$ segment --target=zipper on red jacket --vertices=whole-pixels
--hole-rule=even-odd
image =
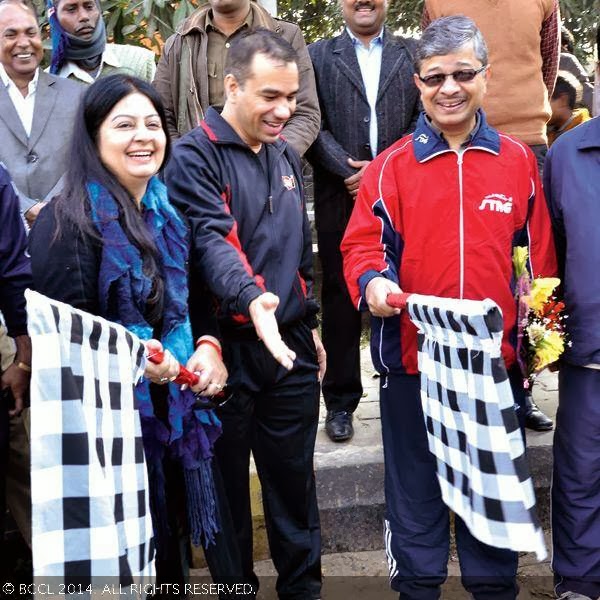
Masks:
[[[464,296],[464,265],[465,261],[464,252],[464,218],[463,195],[463,158],[464,150],[460,150],[457,152],[458,158],[459,192],[459,256],[460,282],[459,286],[460,294],[459,296],[462,300]]]

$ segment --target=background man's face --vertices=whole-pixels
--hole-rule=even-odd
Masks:
[[[97,23],[101,13],[95,0],[62,0],[58,3],[57,10],[57,17],[60,24],[66,32],[83,40],[88,40],[92,38]]]
[[[42,59],[43,53],[42,41],[36,18],[31,12],[17,5],[8,3],[0,6],[0,61],[11,79],[33,77],[38,66]]]
[[[250,0],[209,0],[209,3],[214,12],[221,14],[237,13],[239,11],[248,11],[250,7]]]
[[[452,133],[456,130],[463,130],[474,124],[476,111],[480,108],[487,88],[488,70],[475,75],[473,81],[461,83],[448,76],[443,83],[436,87],[429,87],[415,75],[415,82],[420,91],[424,110],[431,119],[434,125],[444,132]],[[454,53],[441,56],[435,56],[423,61],[420,68],[420,75],[424,77],[430,75],[441,73],[448,75],[459,70],[478,70],[483,64],[476,58],[472,43],[468,43]]]
[[[257,53],[253,59],[250,76],[246,80],[243,86],[239,86],[235,80],[226,81],[227,104],[232,108],[233,123],[230,123],[243,140],[255,151],[259,150],[262,143],[271,143],[277,140],[285,124],[295,111],[299,80],[298,68],[295,62],[283,63],[272,59],[263,54]]]
[[[376,35],[380,32],[386,18],[387,4],[387,0],[341,0],[342,11],[344,20],[346,24],[353,33],[358,36],[365,36]]]

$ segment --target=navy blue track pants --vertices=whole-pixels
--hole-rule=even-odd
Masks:
[[[449,510],[442,500],[439,484],[437,480],[435,459],[429,450],[421,404],[419,375],[397,375],[382,377],[380,399],[385,468],[386,517],[384,531],[392,588],[399,592],[401,600],[437,600],[441,596],[440,587],[447,577],[447,564],[449,556]],[[516,575],[518,560],[517,553],[483,544],[473,537],[462,520],[456,515],[455,520],[456,543],[464,587],[478,600],[514,600],[517,595]],[[515,385],[521,380],[515,377]]]
[[[559,377],[559,401],[554,438],[554,455],[552,493],[552,510],[553,568],[557,593],[561,594],[567,591],[577,592],[595,599],[600,597],[600,370],[561,363]]]

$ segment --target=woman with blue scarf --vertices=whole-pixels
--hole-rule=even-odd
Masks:
[[[209,547],[219,535],[220,510],[213,480],[212,449],[221,425],[212,410],[198,407],[195,391],[209,397],[221,393],[228,375],[221,359],[219,341],[213,336],[211,310],[202,311],[201,302],[194,302],[202,333],[195,352],[188,310],[188,285],[187,276],[188,242],[186,225],[170,203],[165,186],[155,175],[168,159],[169,149],[164,111],[156,91],[142,80],[117,74],[96,81],[84,95],[75,124],[70,166],[64,191],[45,208],[31,233],[30,248],[36,289],[49,296],[125,326],[143,340],[159,339],[165,349],[165,360],[157,365],[148,362],[145,375],[135,390],[141,418],[145,452],[150,476],[150,493],[156,548],[157,582],[174,583],[185,581],[186,553],[180,532],[186,520],[193,544]],[[171,383],[178,370],[178,361],[199,374],[199,383],[189,390]]]

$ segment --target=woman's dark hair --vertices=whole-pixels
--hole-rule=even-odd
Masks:
[[[167,163],[170,153],[170,144],[164,107],[156,90],[148,83],[135,77],[117,74],[101,78],[92,84],[83,96],[75,118],[70,153],[70,159],[64,188],[56,202],[57,231],[56,238],[68,231],[67,223],[98,241],[101,237],[90,219],[87,184],[92,181],[97,182],[111,194],[119,208],[121,225],[130,242],[138,248],[142,256],[144,273],[155,282],[153,291],[148,301],[148,322],[157,322],[162,312],[163,284],[159,266],[160,258],[155,244],[139,211],[128,192],[102,163],[98,148],[100,127],[117,103],[132,93],[140,93],[148,98],[156,110],[166,136],[165,156],[161,168]],[[104,240],[105,245],[111,241]]]

